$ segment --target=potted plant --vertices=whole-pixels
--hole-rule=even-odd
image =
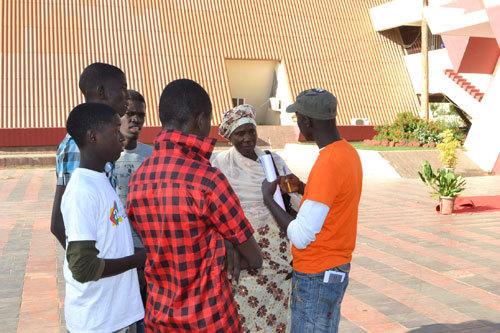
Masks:
[[[422,168],[421,172],[418,172],[421,180],[432,189],[431,197],[439,198],[440,212],[445,215],[449,215],[453,213],[454,203],[455,199],[465,188],[466,180],[460,175],[455,175],[453,171],[442,169],[437,169],[435,174],[430,164],[427,160],[426,162],[422,164]]]
[[[441,152],[439,157],[445,169],[453,171],[458,161],[456,154],[456,149],[460,146],[460,142],[455,138],[452,129],[448,129],[444,131],[439,135],[442,137],[443,141],[436,146]]]

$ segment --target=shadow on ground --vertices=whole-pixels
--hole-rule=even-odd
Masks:
[[[500,332],[500,323],[494,323],[489,321],[483,320],[478,320],[455,324],[438,324],[426,325],[419,328],[408,331],[408,333],[424,333],[457,332],[476,332],[481,333],[492,332]]]
[[[421,168],[422,163],[426,161],[430,162],[434,169],[443,167],[439,157],[440,153],[439,150],[430,150],[410,151],[383,151],[379,154],[390,163],[401,177],[406,178],[418,178],[418,172]],[[489,174],[480,168],[468,157],[464,151],[460,150],[457,153],[458,159],[458,163],[455,169],[455,172],[465,177],[482,176],[488,175]]]

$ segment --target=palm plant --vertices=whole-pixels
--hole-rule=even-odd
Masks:
[[[422,164],[422,168],[421,172],[418,172],[421,180],[428,186],[432,189],[431,196],[436,198],[443,197],[457,197],[461,192],[465,190],[466,180],[460,175],[456,175],[450,170],[442,170],[438,168],[435,174],[429,162],[427,161]]]

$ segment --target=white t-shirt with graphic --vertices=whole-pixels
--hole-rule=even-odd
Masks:
[[[116,190],[124,207],[126,206],[126,201],[128,193],[128,184],[132,175],[140,166],[144,160],[152,155],[153,147],[142,143],[138,142],[136,148],[131,150],[126,149],[122,152],[120,158],[115,163],[115,169],[117,173],[117,186]],[[131,224],[134,247],[143,247],[142,241],[134,227]]]
[[[96,240],[96,247],[99,251],[98,258],[115,259],[124,257],[134,254],[134,249],[129,222],[118,196],[110,184],[105,174],[83,168],[79,168],[74,171],[63,196],[61,206],[66,232],[66,242]],[[83,283],[74,280],[65,257],[63,271],[66,282],[65,315],[68,330],[73,333],[86,332],[112,332],[133,324],[144,317],[144,312],[138,282],[136,269],[129,270],[121,274],[89,282]]]

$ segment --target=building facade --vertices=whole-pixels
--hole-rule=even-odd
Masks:
[[[145,1],[131,0],[66,0],[13,0],[0,3],[2,23],[0,51],[2,73],[0,106],[0,146],[6,145],[6,134],[11,136],[10,145],[16,145],[15,138],[18,128],[27,130],[22,145],[40,145],[37,136],[51,137],[49,129],[62,129],[70,109],[84,101],[78,87],[79,75],[88,64],[99,61],[116,65],[126,72],[129,87],[144,94],[147,105],[146,127],[160,126],[157,108],[159,97],[165,85],[177,78],[190,78],[200,83],[209,92],[214,108],[214,126],[219,123],[223,112],[237,104],[250,103],[256,107],[258,123],[264,125],[293,125],[293,119],[283,111],[300,91],[318,86],[331,91],[339,98],[339,125],[364,124],[376,125],[393,119],[396,114],[403,111],[418,112],[418,104],[404,60],[401,46],[391,41],[402,39],[398,30],[381,35],[372,30],[369,9],[382,4],[383,0],[328,1],[324,0],[295,1],[285,0],[149,0]]]
[[[429,0],[429,6],[423,8],[421,0],[393,0],[370,9],[374,30],[384,33],[400,29],[403,39],[410,40],[415,37],[414,41],[419,43],[420,35],[418,34],[424,14],[432,34],[429,55],[429,91],[432,96],[440,96],[455,104],[464,111],[471,124],[465,146],[467,153],[478,166],[485,170],[500,173],[500,133],[497,129],[500,123],[500,114],[498,107],[500,100],[500,77],[499,73],[500,39],[500,0]],[[407,52],[405,60],[416,95],[420,94],[422,85],[422,76],[421,55],[417,46],[416,52]],[[437,37],[441,42],[436,43]],[[413,31],[413,36],[408,33]]]

